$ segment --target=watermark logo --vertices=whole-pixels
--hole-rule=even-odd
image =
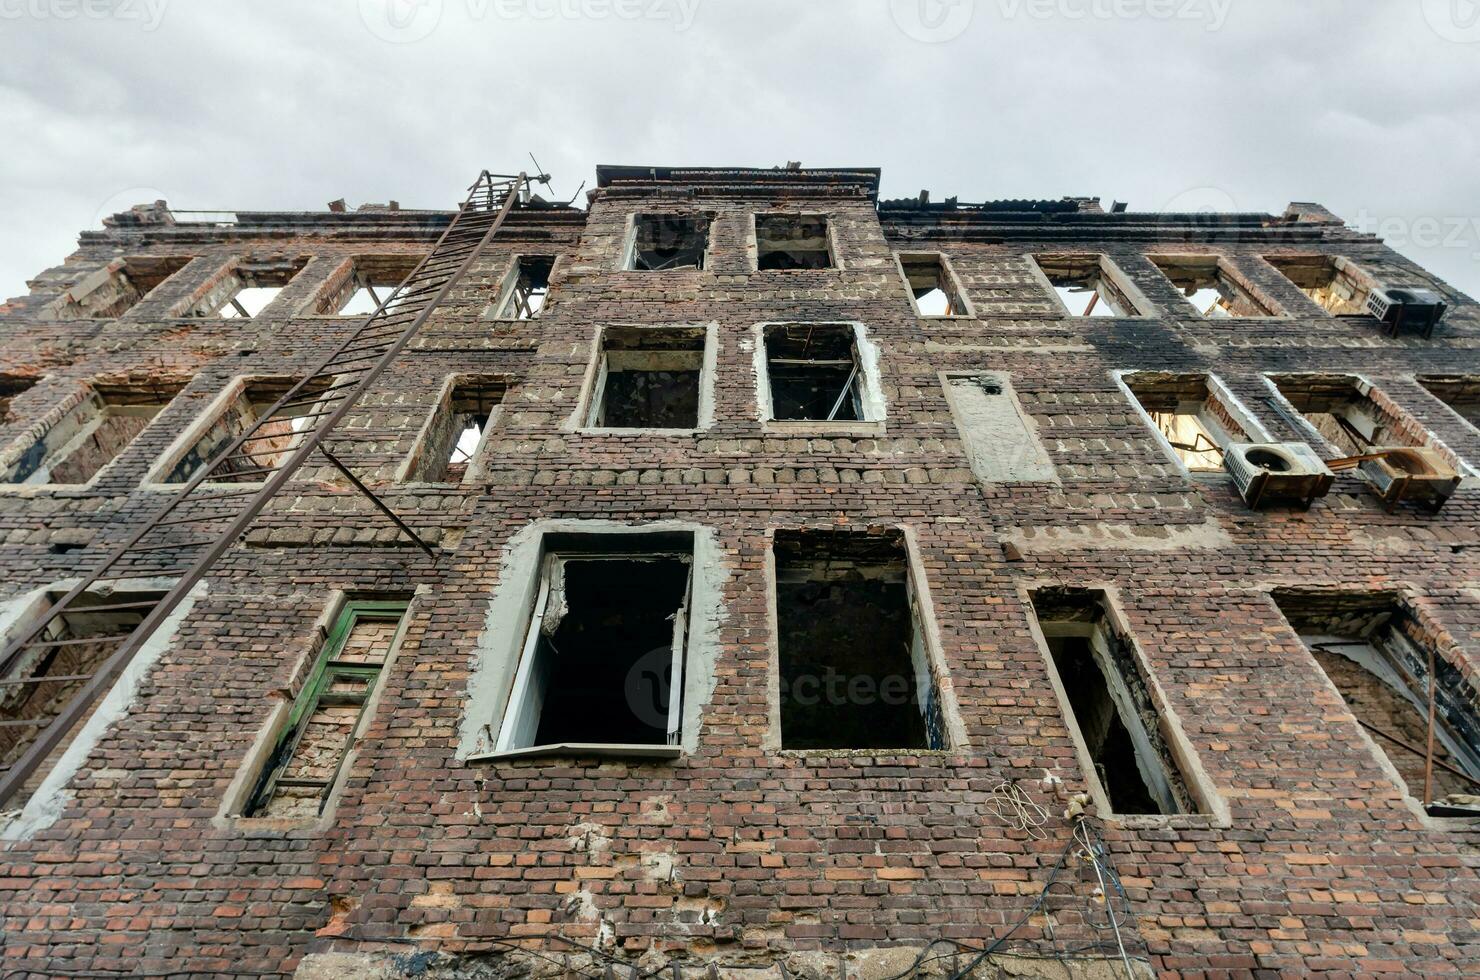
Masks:
[[[46,20],[65,21],[86,20],[136,23],[144,32],[156,31],[163,20],[169,0],[0,0],[0,20]]]
[[[443,15],[455,10],[461,23],[480,23],[491,18],[504,21],[527,20],[537,21],[566,20],[668,21],[676,31],[685,31],[692,25],[701,0],[359,0],[360,17],[369,31],[377,37],[390,43],[402,44],[420,41],[430,36],[449,19]]]
[[[420,41],[431,35],[440,24],[443,14],[443,0],[359,0],[359,11],[362,22],[371,33],[385,42],[400,44]]]
[[[1039,20],[1053,19],[1075,21],[1148,20],[1170,22],[1201,23],[1208,32],[1222,30],[1235,0],[996,0],[1000,15],[1008,20],[1024,17]]]
[[[1480,0],[1420,0],[1423,15],[1430,28],[1443,39],[1457,43],[1480,43]]]
[[[649,651],[637,659],[629,670],[624,682],[624,692],[627,704],[633,715],[644,724],[657,729],[667,729],[672,668],[672,650],[667,647],[660,647]]]
[[[912,39],[925,43],[943,43],[954,39],[964,33],[972,21],[975,13],[975,0],[889,0],[890,14],[899,30]]]
[[[1354,230],[1380,238],[1390,247],[1400,251],[1406,248],[1427,249],[1444,249],[1468,252],[1471,260],[1480,261],[1480,217],[1468,216],[1376,216],[1363,209],[1351,223]]]

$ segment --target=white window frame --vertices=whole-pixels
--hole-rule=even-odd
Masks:
[[[517,667],[492,753],[478,758],[514,758],[559,755],[676,758],[682,754],[685,663],[690,643],[688,624],[694,581],[694,555],[689,551],[664,549],[654,550],[583,552],[579,550],[560,550],[547,555],[541,560],[539,587],[530,612]],[[564,563],[571,561],[630,561],[660,558],[682,561],[689,569],[683,597],[674,617],[666,744],[646,743],[534,743],[545,693],[542,680],[536,676],[540,635],[552,592],[564,578]]]

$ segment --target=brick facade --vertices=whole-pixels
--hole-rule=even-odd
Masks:
[[[1282,216],[1106,214],[1090,202],[1009,202],[981,209],[878,207],[876,171],[694,171],[606,168],[586,211],[518,209],[474,270],[332,440],[395,511],[440,548],[434,564],[327,470],[305,471],[215,568],[166,648],[66,785],[58,813],[1,844],[5,977],[62,973],[280,975],[317,962],[418,969],[417,950],[445,953],[438,970],[497,962],[512,940],[557,959],[581,943],[635,963],[788,964],[792,972],[896,973],[855,957],[946,938],[977,946],[1005,933],[1034,902],[1071,833],[1062,802],[1039,787],[1046,768],[1077,793],[1087,785],[1033,626],[1029,590],[1060,585],[1105,590],[1218,805],[1205,814],[1097,819],[1136,916],[1124,939],[1131,956],[1168,975],[1465,974],[1480,969],[1480,823],[1421,816],[1270,597],[1279,588],[1399,593],[1473,690],[1480,676],[1480,498],[1465,485],[1437,514],[1405,505],[1389,513],[1352,472],[1310,509],[1247,509],[1228,477],[1181,472],[1115,379],[1113,371],[1212,372],[1278,441],[1311,441],[1270,405],[1265,373],[1358,374],[1458,460],[1480,465],[1480,434],[1414,378],[1480,373],[1480,306],[1311,204]],[[0,445],[22,437],[88,383],[168,379],[186,387],[90,486],[0,491],[0,595],[12,597],[77,576],[158,504],[143,477],[232,378],[292,376],[309,368],[355,321],[313,314],[352,256],[417,255],[449,219],[445,212],[247,213],[225,226],[136,212],[82,236],[79,250],[2,309],[0,374],[36,382],[11,400]],[[455,758],[477,650],[511,537],[535,521],[683,522],[712,530],[720,558],[719,652],[695,747],[674,761],[565,758],[466,764]],[[958,737],[941,751],[782,751],[774,732],[769,551],[776,528],[906,529],[938,629],[940,682]],[[414,596],[402,643],[332,808],[312,827],[235,820],[226,802],[281,706],[298,690],[334,593]],[[598,325],[716,326],[713,423],[688,434],[581,432],[572,424]],[[885,418],[878,430],[793,432],[762,424],[756,398],[755,324],[792,321],[860,323],[878,349]],[[977,482],[940,377],[954,371],[1006,373],[1059,482]],[[1434,339],[1385,336],[1370,317],[1331,317],[1262,256],[1341,255],[1381,280],[1431,285],[1452,305]],[[396,483],[449,377],[475,375],[506,386],[477,485]],[[1046,252],[1103,253],[1154,309],[1114,319],[1067,317],[1024,256]],[[711,212],[708,267],[653,273],[617,269],[631,214]],[[1146,256],[1215,253],[1280,318],[1201,317]],[[839,268],[754,272],[752,214],[776,209],[828,216]],[[121,317],[58,317],[59,295],[115,258],[189,259]],[[252,319],[184,318],[178,312],[242,257],[307,262],[269,307]],[[976,315],[938,319],[915,316],[894,252],[944,252]],[[485,316],[512,254],[557,254],[547,307],[527,322]],[[1014,952],[1114,951],[1063,896],[1012,934]],[[1015,780],[1051,810],[1042,841],[1008,826],[991,805],[1001,780]],[[128,575],[167,579],[181,571],[164,552]]]

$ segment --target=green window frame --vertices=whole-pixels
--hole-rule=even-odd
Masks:
[[[319,789],[317,814],[321,814],[342,774],[344,763],[356,742],[370,700],[404,626],[408,601],[356,601],[347,602],[339,613],[297,698],[284,730],[277,740],[243,812],[244,817],[261,816],[282,789]],[[320,707],[359,706],[330,772],[324,777],[303,778],[287,775],[298,756],[298,748]],[[384,658],[379,664],[338,660],[355,627],[366,620],[397,623]]]

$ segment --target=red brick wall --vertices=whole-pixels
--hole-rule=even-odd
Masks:
[[[552,933],[648,959],[680,950],[725,962],[950,938],[980,943],[999,935],[1034,901],[1070,832],[1056,805],[1042,842],[1007,828],[986,804],[1000,779],[1021,779],[1033,794],[1046,767],[1077,792],[1086,785],[1030,626],[1025,590],[1039,584],[1110,587],[1230,821],[1200,815],[1102,826],[1138,917],[1126,939],[1161,971],[1448,972],[1476,969],[1477,828],[1427,826],[1401,799],[1341,702],[1266,594],[1277,585],[1406,590],[1459,640],[1472,681],[1480,620],[1480,518],[1474,493],[1463,489],[1437,517],[1406,508],[1387,515],[1352,474],[1308,512],[1247,512],[1226,479],[1181,476],[1109,375],[1115,369],[1215,372],[1280,440],[1303,437],[1267,407],[1263,371],[1361,372],[1466,459],[1480,460],[1480,435],[1407,378],[1480,369],[1476,306],[1463,296],[1434,341],[1384,338],[1371,321],[1329,318],[1256,256],[1276,251],[1323,251],[1408,270],[1397,255],[1334,224],[1227,228],[1100,219],[971,230],[881,219],[869,200],[799,176],[784,203],[834,219],[842,270],[752,274],[743,254],[750,214],[782,191],[731,186],[653,198],[640,189],[599,191],[586,221],[521,216],[337,436],[359,469],[384,481],[405,456],[449,374],[486,373],[510,380],[486,487],[378,486],[393,507],[450,549],[436,566],[397,540],[352,493],[307,474],[270,508],[246,546],[229,552],[132,708],[90,756],[58,821],[0,851],[6,967],[290,972],[305,953],[411,942],[453,953],[497,949],[492,940]],[[342,256],[426,247],[428,237],[324,222],[262,232],[171,228],[98,233],[6,310],[0,372],[46,377],[13,403],[6,441],[86,378],[167,372],[195,379],[88,493],[0,494],[0,565],[8,594],[74,575],[155,505],[139,478],[221,386],[237,374],[288,375],[319,358],[349,325],[287,312],[315,295]],[[453,760],[472,656],[510,535],[538,518],[695,521],[715,529],[727,574],[717,682],[694,753],[674,763],[544,761],[468,767]],[[908,525],[915,532],[966,743],[946,753],[786,753],[768,749],[766,532],[776,527]],[[226,791],[307,649],[331,590],[411,590],[426,589],[327,830],[249,831],[215,819]],[[567,430],[597,323],[713,323],[720,328],[714,426],[693,436],[575,434]],[[784,319],[861,321],[879,348],[888,415],[884,436],[828,438],[762,432],[749,347],[755,322]],[[975,485],[936,372],[1005,370],[1052,456],[1061,484]],[[1198,319],[1142,255],[1154,242],[1190,240],[1224,255],[1293,317],[1254,321]],[[1108,253],[1164,316],[1080,321],[1060,317],[1021,256],[1065,246]],[[273,309],[252,322],[160,319],[160,313],[245,249],[315,256]],[[50,321],[37,311],[71,281],[120,254],[196,254],[196,260],[118,321]],[[717,212],[709,269],[656,275],[613,271],[629,212],[701,207]],[[978,320],[917,320],[892,259],[892,245],[946,251],[978,313]],[[513,251],[562,254],[545,314],[521,325],[479,319]],[[1055,924],[1059,950],[1097,939],[1066,915]],[[58,540],[87,542],[81,552],[51,554]],[[1041,918],[1014,936],[1043,939]],[[390,431],[354,441],[355,425]]]

